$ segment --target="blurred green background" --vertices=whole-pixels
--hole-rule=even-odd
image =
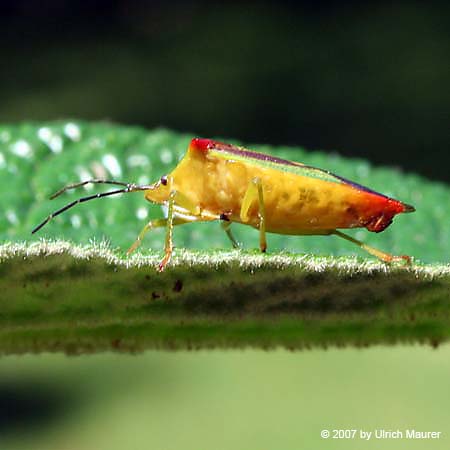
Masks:
[[[439,181],[449,182],[449,135],[448,131],[450,28],[450,4],[444,1],[360,2],[319,1],[315,2],[147,2],[135,0],[80,2],[69,0],[9,0],[0,5],[0,43],[2,63],[0,74],[0,123],[69,118],[104,120],[148,127],[163,126],[180,131],[275,145],[287,144],[365,158],[377,164],[392,165]],[[62,355],[3,357],[0,361],[0,448],[90,449],[139,448],[297,449],[302,448],[448,448],[450,348],[410,347],[294,352],[270,351],[170,353],[152,352],[133,356],[109,355],[69,358]],[[324,441],[318,436],[321,429],[339,428],[444,430],[444,437],[438,441]],[[10,193],[13,198],[20,198],[21,192]]]
[[[5,0],[0,20],[2,69],[0,73],[0,122],[14,122],[26,119],[58,119],[62,118],[105,119],[148,127],[163,126],[204,136],[217,136],[273,145],[288,144],[366,158],[375,163],[398,166],[437,179],[449,181],[449,105],[450,3],[445,1],[358,2],[320,1],[236,2],[98,0],[92,3],[72,0]]]
[[[0,394],[14,399],[8,410],[1,408],[0,440],[2,449],[91,449],[100,450],[143,449],[284,449],[289,450],[304,449],[448,449],[450,346],[435,351],[425,347],[317,350],[300,352],[276,351],[180,352],[166,353],[153,351],[138,355],[104,355],[69,358],[61,355],[11,356],[0,360]],[[412,429],[443,432],[443,438],[434,441],[403,439],[399,440],[321,439],[320,430],[342,429],[385,430]]]

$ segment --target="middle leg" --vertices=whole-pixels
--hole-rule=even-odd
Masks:
[[[240,216],[241,219],[244,223],[249,221],[249,211],[252,204],[256,201],[258,202],[258,213],[259,223],[258,225],[260,237],[260,251],[265,252],[267,248],[266,233],[266,215],[262,182],[259,177],[254,177],[251,181],[244,196],[241,207]]]
[[[221,214],[220,216],[221,226],[222,228],[225,232],[232,243],[233,247],[233,248],[237,249],[239,248],[239,244],[232,233],[231,228],[231,223],[229,219],[225,214]]]

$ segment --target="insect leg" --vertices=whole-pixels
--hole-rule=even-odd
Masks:
[[[164,218],[165,219],[159,219],[153,220],[147,223],[139,234],[135,241],[127,251],[127,254],[131,254],[133,252],[138,248],[147,232],[155,228],[167,226],[168,219]],[[173,220],[173,226],[180,225],[186,223],[195,221],[195,219],[190,220],[183,218],[175,217]]]
[[[172,241],[173,233],[174,211],[174,205],[177,191],[171,191],[169,196],[168,207],[168,216],[166,220],[166,233],[164,251],[165,249],[165,255],[163,259],[160,263],[158,269],[161,273],[165,268],[165,267],[170,260],[173,250],[173,239]]]
[[[227,219],[221,219],[220,225],[225,232],[232,243],[233,247],[235,249],[239,248],[239,244],[235,238],[231,231],[231,222]]]
[[[168,201],[168,215],[165,223],[166,227],[165,250],[165,255],[159,266],[159,271],[162,272],[167,264],[170,260],[173,250],[173,242],[172,238],[173,234],[173,226],[179,224],[187,222],[202,221],[206,220],[207,221],[216,219],[216,217],[209,217],[206,215],[201,215],[199,206],[197,206],[183,194],[173,189],[170,193]],[[180,208],[188,211],[189,214],[180,213]],[[175,214],[180,215],[179,217],[175,217]]]
[[[407,265],[411,263],[411,259],[408,255],[395,256],[372,247],[352,237],[337,230],[334,230],[330,233],[336,235],[353,243],[357,245],[361,248],[383,261],[389,263],[396,261],[406,261]]]
[[[187,211],[191,214],[195,216],[197,216],[201,213],[200,208],[200,207],[193,202],[185,195],[178,191],[175,192],[174,204],[179,207]]]
[[[172,189],[173,183],[173,177],[165,177],[166,179],[165,184],[168,184],[172,196],[174,196],[173,201],[174,207],[177,209],[181,209],[187,211],[189,215],[198,216],[202,213],[199,205],[194,202],[187,196],[181,192],[176,190]]]
[[[265,232],[265,224],[266,220],[265,207],[263,192],[263,188],[262,183],[260,178],[256,177],[251,180],[251,181],[244,196],[241,207],[240,217],[243,222],[248,222],[249,218],[248,212],[251,206],[254,201],[258,201],[259,230],[260,232],[260,248],[262,252],[265,252],[267,248],[267,244]]]

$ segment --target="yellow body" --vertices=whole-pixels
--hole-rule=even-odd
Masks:
[[[155,189],[146,191],[145,195],[147,200],[158,203],[167,202],[170,191],[174,190],[183,194],[192,205],[196,205],[199,209],[196,215],[202,216],[204,220],[216,220],[223,214],[232,222],[240,222],[259,228],[260,218],[256,196],[252,203],[245,218],[241,214],[242,205],[247,190],[253,179],[258,178],[262,183],[266,216],[265,230],[269,232],[284,234],[328,234],[338,228],[362,227],[373,209],[367,199],[368,194],[344,183],[339,184],[293,172],[280,170],[279,166],[265,166],[252,159],[225,157],[220,153],[212,151],[205,152],[191,145],[186,154],[175,169],[167,176],[168,182],[166,186],[161,184]],[[179,205],[178,212],[184,209]],[[193,211],[184,211],[189,215]],[[301,171],[302,165],[298,164]]]

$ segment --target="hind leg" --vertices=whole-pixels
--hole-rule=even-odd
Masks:
[[[408,265],[411,264],[411,258],[406,255],[396,256],[382,251],[372,247],[352,237],[337,230],[334,230],[330,233],[336,235],[359,246],[361,248],[383,261],[389,263],[397,261],[405,261]]]

